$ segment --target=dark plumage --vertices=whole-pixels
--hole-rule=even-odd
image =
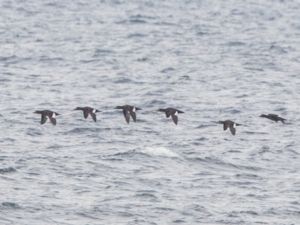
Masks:
[[[56,116],[61,114],[48,110],[36,110],[38,111],[33,112],[37,114],[41,114],[41,122],[39,123],[44,124],[47,120],[49,118],[51,123],[54,125],[56,125]]]
[[[127,123],[129,124],[130,120],[130,115],[135,123],[136,121],[136,112],[137,110],[141,110],[142,109],[134,106],[128,105],[124,105],[122,106],[117,106],[116,109],[121,109],[123,110],[123,114]]]
[[[97,121],[96,114],[97,112],[101,112],[100,111],[91,107],[77,107],[73,110],[79,110],[83,111],[84,118],[87,119],[89,115],[91,116],[95,123]]]
[[[285,120],[284,118],[277,116],[279,115],[273,114],[266,114],[268,115],[263,114],[259,116],[261,117],[268,118],[269,119],[276,122],[281,121],[283,123],[285,123],[286,118]]]
[[[226,120],[224,121],[220,121],[217,123],[222,124],[223,124],[223,129],[224,131],[228,129],[229,128],[232,135],[235,135],[236,133],[236,128],[234,127],[242,125],[237,123],[236,123],[230,120]]]
[[[163,112],[165,113],[167,118],[169,118],[171,116],[174,123],[177,125],[178,121],[178,114],[180,113],[184,113],[184,112],[174,108],[168,108],[164,109],[158,109],[158,111]]]

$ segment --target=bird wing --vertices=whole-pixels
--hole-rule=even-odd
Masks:
[[[169,111],[164,112],[166,113],[166,117],[169,118],[171,114]]]
[[[287,120],[281,117],[279,117],[280,121],[283,123],[285,123],[285,120]]]
[[[130,111],[130,114],[134,122],[136,122],[136,113],[134,111]]]
[[[227,130],[228,126],[226,123],[223,123],[223,130]]]
[[[50,120],[53,125],[56,125],[56,119],[52,117],[49,117]]]
[[[85,119],[87,118],[89,113],[88,112],[87,110],[83,110],[83,114]]]
[[[96,114],[94,113],[92,113],[90,114],[92,118],[94,121],[95,123],[97,121]]]
[[[178,116],[177,116],[174,114],[171,115],[172,117],[173,122],[177,125],[178,121]]]
[[[41,124],[44,124],[47,120],[47,119],[46,115],[42,114],[41,117]]]
[[[130,119],[130,115],[129,111],[128,111],[124,109],[123,112],[126,122],[129,123]]]
[[[268,114],[268,116],[273,117],[278,117],[278,115],[276,114]]]
[[[234,134],[235,136],[236,130],[233,126],[230,126],[230,130],[233,136]]]

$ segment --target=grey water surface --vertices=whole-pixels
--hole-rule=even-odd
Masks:
[[[0,219],[0,225],[74,225],[164,225],[169,224],[250,225],[257,224],[280,225],[300,225],[300,12],[300,0],[247,0],[243,1],[227,0],[172,0],[168,1],[132,0],[1,0],[0,15]],[[127,125],[121,112],[113,107],[129,103],[143,109],[137,113],[138,121]],[[50,109],[62,114],[57,117],[57,127],[48,123],[40,125],[40,117],[32,111]],[[100,110],[97,123],[83,119],[82,113],[72,110],[78,106],[93,106]],[[157,109],[172,106],[186,112],[179,115],[179,123],[177,127]],[[231,119],[244,125],[238,127],[235,137],[214,121]],[[276,113],[287,119],[287,124],[277,123],[258,116],[263,113]]]

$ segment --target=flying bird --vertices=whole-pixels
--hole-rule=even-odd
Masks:
[[[54,125],[56,125],[56,116],[59,115],[60,115],[60,114],[53,111],[47,110],[38,110],[33,113],[40,114],[41,114],[41,122],[39,123],[44,124],[45,124],[48,118],[49,118],[50,122]]]
[[[266,118],[276,122],[281,121],[283,123],[285,123],[285,120],[287,120],[275,114],[270,114],[264,115],[266,114],[261,114],[260,117]]]
[[[77,107],[73,110],[79,110],[83,111],[83,115],[85,119],[87,119],[89,115],[90,115],[95,123],[97,121],[96,114],[97,112],[101,112],[100,111],[94,108],[90,107]]]
[[[226,120],[224,121],[218,121],[219,124],[223,124],[223,129],[224,131],[228,129],[228,127],[232,135],[235,135],[236,133],[236,126],[240,126],[241,124],[236,123],[230,120]]]
[[[142,109],[134,106],[128,105],[124,105],[122,106],[118,106],[114,109],[122,109],[123,113],[124,116],[127,123],[129,124],[130,120],[130,117],[132,117],[133,121],[136,122],[136,112],[137,110],[141,110]]]
[[[163,112],[165,113],[167,118],[169,118],[171,116],[172,119],[175,124],[177,125],[178,121],[178,114],[180,113],[184,113],[184,112],[174,108],[167,108],[165,109],[158,109],[158,111]]]

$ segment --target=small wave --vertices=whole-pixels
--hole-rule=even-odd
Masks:
[[[117,159],[114,157],[122,157],[126,156],[124,157],[132,156],[136,154],[136,151],[134,150],[129,150],[131,151],[119,152],[112,155],[110,155],[108,159],[111,160],[122,160],[118,158]]]
[[[168,67],[163,69],[159,72],[163,73],[167,73],[175,71],[175,68],[171,67]]]
[[[149,61],[149,58],[147,57],[140,57],[142,58],[138,58],[136,61],[140,62],[144,62]]]
[[[135,194],[136,199],[137,198],[152,199],[154,200],[158,199],[154,194],[148,193],[139,193]]]
[[[0,78],[0,83],[2,84],[6,82],[10,82],[12,80],[5,78]]]
[[[116,160],[115,156],[116,157],[132,157],[137,155],[152,156],[165,157],[176,158],[180,158],[180,155],[164,147],[145,147],[147,148],[136,150],[131,150],[123,152],[115,153],[117,154],[110,155],[109,160]]]
[[[196,127],[198,129],[210,127],[215,126],[215,124],[201,124]]]
[[[146,104],[147,107],[158,106],[162,105],[160,106],[162,106],[166,104],[166,102],[162,100],[158,100],[154,99],[156,100],[151,100],[150,102]],[[147,95],[149,94],[148,92]]]
[[[244,67],[245,70],[258,71],[264,71],[264,69],[263,68],[253,67]]]
[[[223,161],[223,160],[216,158],[208,157],[200,158],[202,157],[197,157],[190,160],[193,160],[198,161],[204,163],[210,164],[211,165],[215,165],[228,168],[232,168],[249,171],[259,171],[263,169],[261,167],[251,166],[246,166]]]
[[[243,46],[247,45],[243,42],[239,41],[233,41],[229,42],[225,45],[232,46]]]
[[[182,219],[176,219],[178,220],[174,220],[173,223],[185,223],[186,221]]]
[[[16,169],[12,167],[7,167],[9,168],[4,168],[0,169],[0,174],[3,174],[16,172]]]
[[[77,134],[81,134],[87,132],[99,132],[103,130],[102,128],[75,128],[65,133]]]
[[[126,77],[127,78],[123,77],[120,77],[122,78],[118,78],[118,79],[114,81],[114,83],[119,84],[127,83],[131,83],[134,82],[130,79]]]
[[[147,23],[147,20],[152,20],[156,18],[153,17],[144,15],[136,14],[138,15],[133,15],[129,17],[129,21],[127,22],[137,24],[142,24]]]
[[[141,150],[141,152],[148,155],[164,157],[179,158],[180,158],[180,155],[179,155],[171,150],[165,147],[161,147],[159,146],[157,147],[147,147]]]
[[[15,60],[17,58],[14,54],[13,56],[3,57],[4,56],[0,57],[0,61],[4,61]]]
[[[286,48],[276,45],[272,44],[269,49],[270,51],[275,53],[278,54],[284,54],[288,53],[288,50]]]
[[[143,38],[147,36],[146,34],[140,33],[132,33],[128,35],[127,38],[130,38],[128,39],[133,38]]]
[[[33,128],[29,128],[26,130],[26,134],[30,136],[41,136],[43,134],[40,130]]]
[[[107,49],[96,49],[94,54],[93,57],[105,56],[111,54],[115,53],[114,52],[114,51]]]
[[[146,20],[139,19],[135,18],[133,18],[129,20],[130,23],[139,24],[143,24],[147,23]]]
[[[0,205],[2,205],[2,207],[14,209],[18,209],[21,208],[17,203],[11,202],[4,202]]]

